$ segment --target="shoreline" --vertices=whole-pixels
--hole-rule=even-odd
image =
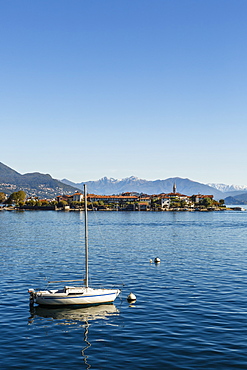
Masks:
[[[186,209],[180,208],[159,209],[139,210],[117,209],[88,209],[89,213],[90,211],[101,212],[208,212],[231,211],[246,211],[246,209],[242,207],[238,207],[234,206],[236,207],[223,207],[221,208],[219,207],[207,209],[194,208],[196,209],[184,208]],[[77,212],[84,212],[84,208],[68,208],[46,207],[0,207],[0,211],[42,211]]]

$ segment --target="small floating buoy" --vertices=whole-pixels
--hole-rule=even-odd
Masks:
[[[136,301],[136,296],[131,292],[128,296],[127,298],[128,302],[131,302]]]
[[[156,257],[154,260],[155,263],[160,263],[160,258]]]
[[[29,304],[31,308],[34,306],[35,300],[35,293],[34,289],[29,289],[28,292],[30,295]]]

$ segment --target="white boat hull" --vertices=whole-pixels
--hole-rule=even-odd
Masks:
[[[59,306],[86,305],[86,306],[93,305],[97,305],[107,303],[112,303],[120,293],[120,289],[98,289],[88,288],[80,287],[82,288],[70,287],[66,287],[62,290],[34,291],[30,292],[30,299],[33,299],[33,303],[41,305],[50,306]]]

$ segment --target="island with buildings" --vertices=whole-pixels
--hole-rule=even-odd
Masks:
[[[223,199],[216,201],[213,197],[213,195],[204,195],[200,194],[190,195],[185,195],[177,192],[176,184],[174,182],[172,192],[168,193],[154,194],[150,195],[141,193],[131,192],[126,192],[116,195],[105,195],[87,194],[88,209],[98,211],[202,211],[225,210],[226,208]],[[33,209],[74,211],[84,209],[84,196],[81,192],[77,191],[73,194],[66,194],[60,195],[53,199],[39,199],[36,197],[31,197],[26,199],[24,191],[20,191],[10,195],[4,202],[6,206],[8,205],[15,209],[29,210]]]

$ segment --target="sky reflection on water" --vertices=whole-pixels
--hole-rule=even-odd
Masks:
[[[0,339],[1,369],[44,369],[127,369],[220,369],[245,368],[247,364],[246,358],[247,342],[247,275],[246,271],[247,245],[247,212],[175,213],[111,213],[103,212],[97,214],[97,224],[93,213],[89,216],[90,273],[92,285],[118,286],[123,290],[113,305],[99,306],[88,309],[66,310],[36,308],[29,314],[28,288],[45,288],[48,280],[81,279],[83,272],[83,218],[77,213],[36,212],[14,213],[0,213],[1,291],[1,327],[2,335]],[[136,303],[132,306],[125,300],[131,291],[138,297]],[[162,258],[159,265],[148,262],[156,256]]]

